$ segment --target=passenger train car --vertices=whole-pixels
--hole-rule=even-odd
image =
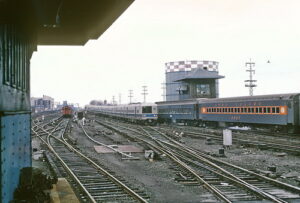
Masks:
[[[189,125],[196,125],[199,123],[198,118],[199,114],[198,109],[197,99],[190,99],[188,100],[175,101],[165,102],[156,102],[158,109],[158,122],[177,123],[185,123]]]
[[[87,111],[93,112],[107,116],[118,118],[125,120],[126,120],[137,123],[146,124],[155,124],[157,120],[157,105],[152,103],[132,103],[134,104],[122,105],[114,105],[110,106],[106,105],[100,106],[90,105],[86,105],[86,107],[85,107]]]
[[[206,99],[197,99],[169,102],[157,102],[158,108],[158,120],[161,122],[182,122],[187,124],[208,125],[231,126],[229,125],[250,126],[260,126],[269,127],[273,129],[294,132],[299,131],[300,125],[300,102],[299,104],[300,94],[283,94],[239,97]]]

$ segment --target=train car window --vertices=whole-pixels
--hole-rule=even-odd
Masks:
[[[279,107],[276,107],[276,113],[280,113]]]
[[[260,114],[261,112],[262,114],[262,107],[260,107],[258,109]]]
[[[271,113],[271,111],[270,107],[267,107],[267,113]]]
[[[241,109],[239,108],[237,108],[237,112],[240,113]]]
[[[228,108],[225,108],[225,113],[229,112],[228,111]]]
[[[241,108],[241,113],[244,113],[244,109],[246,108]]]
[[[257,108],[255,108],[255,112],[258,113],[259,113],[259,109]]]
[[[237,113],[237,108],[234,108],[234,112]]]
[[[263,107],[263,113],[266,113],[267,108],[265,107]]]
[[[231,112],[234,112],[234,108],[231,108]]]
[[[273,113],[277,112],[275,111],[275,107],[272,107],[272,113]]]
[[[143,106],[142,109],[142,113],[152,113],[152,107],[150,106]]]

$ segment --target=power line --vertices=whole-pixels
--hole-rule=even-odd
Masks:
[[[245,72],[249,72],[249,80],[245,80],[245,87],[249,87],[249,95],[252,96],[253,96],[253,88],[258,86],[254,83],[258,81],[257,80],[253,80],[253,74],[255,74],[255,70],[253,69],[255,65],[255,64],[253,61],[252,63],[250,58],[250,61],[251,62],[246,62],[245,64],[246,68],[250,68],[245,70],[247,71]]]

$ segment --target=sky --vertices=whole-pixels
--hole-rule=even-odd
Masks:
[[[213,60],[219,62],[219,74],[226,77],[220,80],[220,97],[247,96],[250,92],[244,85],[244,81],[249,78],[245,65],[250,59],[256,63],[254,79],[256,79],[258,87],[254,88],[254,95],[300,92],[300,23],[299,0],[151,0],[136,0],[113,24],[98,40],[91,40],[84,46],[38,46],[38,50],[31,59],[31,96],[38,97],[45,95],[51,96],[57,101],[66,100],[73,103],[78,103],[82,106],[94,99],[111,101],[114,95],[117,102],[121,93],[121,103],[129,103],[129,90],[133,90],[133,102],[143,102],[142,86],[146,85],[148,90],[147,102],[163,101],[162,84],[165,80],[165,62],[188,60]]]

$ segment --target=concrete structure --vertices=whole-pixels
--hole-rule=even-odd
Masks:
[[[218,62],[214,61],[200,61],[192,60],[190,61],[185,61],[169,62],[165,64],[166,68],[166,101],[175,101],[193,98],[217,98],[219,94],[218,79],[225,77],[218,74]]]
[[[84,45],[89,39],[97,39],[122,13],[134,0],[62,0],[0,0],[0,146],[1,150],[0,163],[0,181],[1,185],[0,189],[1,203],[9,203],[13,198],[13,193],[19,182],[20,168],[31,166],[31,137],[30,133],[31,121],[30,88],[30,60],[33,52],[37,50],[37,45]]]

